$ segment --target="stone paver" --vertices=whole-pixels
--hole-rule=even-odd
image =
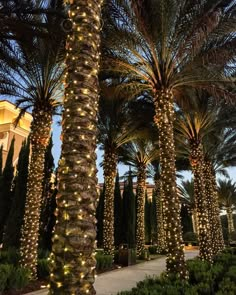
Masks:
[[[132,289],[134,287],[135,287],[137,282],[143,280],[147,276],[160,275],[165,269],[165,257],[145,262],[139,264],[108,272],[98,275],[95,284],[95,288],[97,292],[97,295],[114,295],[121,291]],[[185,251],[186,259],[190,259],[195,257],[198,255],[198,251]],[[47,295],[46,289],[35,292],[27,293],[27,295]]]

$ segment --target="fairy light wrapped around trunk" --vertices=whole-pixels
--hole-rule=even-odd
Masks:
[[[104,206],[103,229],[103,243],[104,253],[109,255],[113,255],[114,253],[114,195],[115,181],[117,166],[117,156],[115,153],[105,150],[103,166],[104,172],[105,193],[104,198]]]
[[[24,222],[22,228],[20,252],[21,257],[20,261],[20,265],[30,270],[32,279],[37,279],[37,266],[38,250],[39,228],[41,205],[42,201],[41,199],[43,187],[42,187],[44,172],[45,153],[49,142],[51,130],[52,118],[52,109],[39,107],[34,109],[32,114],[33,120],[31,124],[30,140],[31,152],[27,184],[26,204],[25,205]]]
[[[205,185],[207,198],[207,207],[209,218],[209,222],[211,237],[211,242],[213,255],[217,255],[216,254],[224,249],[224,241],[223,237],[222,226],[220,216],[220,211],[217,190],[217,186],[215,186],[216,181],[214,175],[212,164],[209,160],[204,160],[203,170],[204,174]]]
[[[166,230],[167,262],[167,272],[183,278],[188,278],[184,256],[182,234],[180,215],[180,201],[177,193],[176,180],[175,157],[175,150],[173,129],[174,113],[173,94],[171,90],[167,89],[163,89],[156,92],[154,99],[155,111],[155,115],[154,120],[159,130],[160,166],[161,164],[161,180],[163,184],[164,201],[163,202],[163,210],[165,219],[164,222],[164,226]]]
[[[142,163],[140,163],[137,168],[138,168],[137,183],[137,191],[136,195],[137,201],[137,210],[136,225],[136,246],[137,256],[140,256],[145,248],[145,218],[145,201],[146,181],[146,165]]]
[[[212,254],[213,256],[211,241],[211,237],[209,220],[208,203],[206,194],[204,178],[203,171],[203,153],[202,146],[200,142],[195,142],[195,141],[191,143],[191,150],[190,161],[192,169],[194,176],[194,195],[197,213],[198,226],[199,252],[200,259],[212,262]]]
[[[93,286],[95,275],[96,224],[95,211],[97,200],[96,155],[95,151],[96,147],[98,94],[98,79],[100,48],[100,17],[102,1],[82,0],[69,0],[69,17],[72,23],[72,30],[67,39],[67,50],[66,59],[67,73],[65,79],[65,87],[64,110],[62,122],[62,152],[59,167],[59,192],[57,196],[57,218],[53,240],[52,253],[50,259],[51,264],[50,285],[49,294],[66,295],[78,294],[83,295],[96,293]]]

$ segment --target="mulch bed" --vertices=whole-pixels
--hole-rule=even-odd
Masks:
[[[5,295],[20,295],[28,293],[39,290],[39,288],[40,290],[42,285],[46,286],[48,283],[46,281],[38,280],[36,281],[34,281],[29,284],[29,285],[24,288],[20,290],[12,290],[6,291],[1,294]]]

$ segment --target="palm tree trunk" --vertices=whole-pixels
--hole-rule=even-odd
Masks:
[[[104,253],[109,255],[113,255],[114,253],[114,195],[115,181],[117,166],[117,155],[111,151],[107,151],[105,150],[103,166],[104,168],[104,180],[105,186],[104,207],[103,230],[103,243]]]
[[[192,143],[191,147],[191,151],[190,160],[194,177],[194,194],[197,213],[198,225],[199,233],[198,238],[199,236],[199,255],[202,260],[212,261],[212,256],[211,237],[209,219],[208,212],[206,212],[208,208],[203,172],[203,153],[201,144],[197,143]]]
[[[32,279],[37,279],[37,263],[38,249],[39,227],[41,207],[42,198],[41,200],[43,187],[42,185],[44,174],[44,166],[46,149],[49,142],[52,122],[52,112],[45,110],[40,110],[36,108],[33,112],[33,120],[31,124],[30,142],[31,146],[31,156],[29,166],[29,171],[27,183],[27,189],[24,219],[22,230],[20,252],[21,256],[20,263],[23,267],[30,269]]]
[[[96,293],[93,287],[96,261],[94,257],[96,246],[96,223],[95,214],[98,195],[97,191],[96,162],[96,117],[98,101],[98,79],[100,35],[100,25],[101,1],[70,0],[69,16],[73,24],[72,32],[68,35],[66,64],[68,71],[66,77],[66,85],[62,126],[62,151],[59,172],[59,192],[57,196],[57,218],[54,235],[51,259],[50,289],[49,294],[64,295],[76,294],[81,295],[92,295]]]
[[[226,207],[227,218],[228,224],[228,228],[229,240],[231,240],[231,236],[232,232],[234,232],[235,231],[234,226],[233,216],[233,212],[231,207]]]
[[[183,278],[187,278],[187,271],[184,256],[182,234],[180,215],[180,200],[177,193],[176,180],[175,157],[175,149],[173,129],[174,114],[173,103],[173,95],[171,91],[163,89],[156,95],[154,103],[155,105],[155,115],[154,120],[159,130],[160,163],[161,165],[161,178],[163,185],[164,198],[163,207],[164,216],[165,218],[164,223],[166,230],[167,258],[167,271]]]
[[[157,221],[157,243],[158,253],[162,253],[166,251],[166,245],[165,232],[163,218],[163,206],[162,206],[164,198],[163,194],[163,190],[161,180],[157,180],[155,181],[156,199],[156,203]]]
[[[209,217],[210,227],[211,239],[213,255],[217,255],[216,254],[224,249],[224,243],[222,227],[220,216],[220,211],[218,197],[216,181],[214,172],[211,162],[205,160],[203,165],[204,171],[204,177],[206,185],[206,191],[208,202],[208,207]]]
[[[192,218],[193,228],[193,232],[197,234],[198,236],[199,231],[198,226],[197,213],[195,207],[192,211]]]
[[[136,194],[137,202],[137,207],[136,228],[136,244],[137,256],[140,256],[145,248],[145,223],[144,219],[145,203],[146,180],[146,165],[144,164],[140,164],[138,165],[137,186],[137,196]]]

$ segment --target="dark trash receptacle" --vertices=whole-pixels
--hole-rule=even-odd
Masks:
[[[136,250],[133,248],[129,249],[128,246],[128,244],[121,244],[119,248],[118,257],[118,263],[123,266],[128,266],[136,263]]]

